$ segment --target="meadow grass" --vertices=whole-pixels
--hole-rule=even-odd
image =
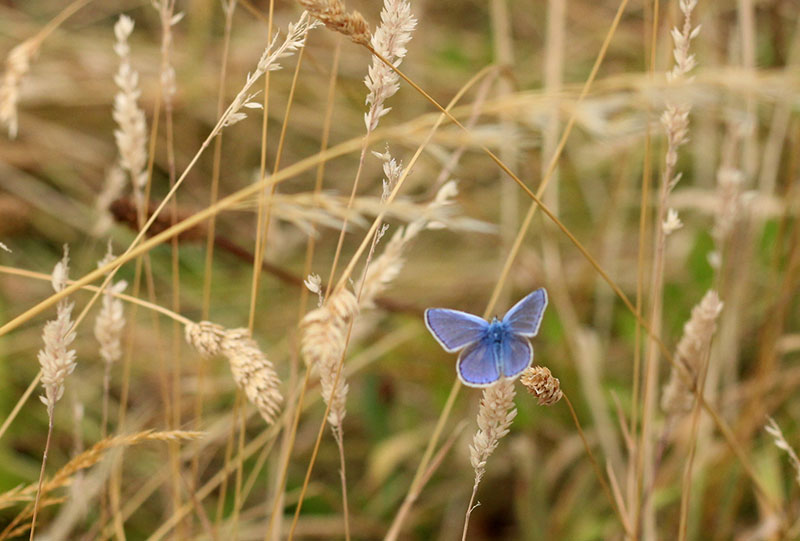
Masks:
[[[0,539],[615,539],[794,539],[800,536],[797,436],[800,266],[798,77],[800,13],[790,2],[621,1],[444,3],[243,0],[127,2],[122,6],[77,0],[0,7],[0,54],[6,55],[0,94],[0,457]],[[456,357],[441,350],[421,320],[425,307],[444,306],[492,317],[540,286],[552,300],[534,343],[535,364],[520,377],[478,390],[463,386],[453,370]]]

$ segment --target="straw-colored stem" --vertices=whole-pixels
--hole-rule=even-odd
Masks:
[[[217,105],[216,114],[218,118],[222,116],[225,106],[225,90],[229,58],[233,16],[235,12],[237,4],[236,0],[231,0],[223,9],[225,17],[220,68],[217,91]],[[216,227],[216,215],[211,215],[208,221],[204,265],[201,316],[202,320],[209,320],[211,296],[213,281],[213,268]],[[212,165],[212,175],[210,189],[210,207],[218,202],[222,155],[223,133],[220,133],[214,142]],[[196,427],[202,426],[203,418],[203,392],[207,376],[208,364],[206,359],[201,356],[197,361],[198,392],[195,393],[194,408],[194,422]],[[194,455],[191,460],[191,467],[190,481],[192,488],[196,485],[199,473],[199,455]]]
[[[34,537],[36,523],[44,478],[47,460],[53,432],[54,414],[54,404],[48,405],[48,432],[43,455],[35,501],[34,504],[30,532],[30,541],[33,541]]]
[[[645,253],[647,245],[648,225],[649,194],[651,181],[651,171],[652,149],[650,128],[648,124],[645,131],[644,154],[638,235],[636,295],[635,306],[637,313],[641,313],[646,269],[645,264]],[[632,442],[636,442],[639,425],[639,399],[641,380],[641,371],[642,339],[641,326],[635,326],[631,410],[629,431]],[[627,488],[628,506],[634,513],[632,524],[633,530],[632,539],[637,539],[639,521],[638,516],[640,508],[637,503],[638,471],[639,457],[641,450],[638,445],[631,450],[628,461],[627,476]],[[654,71],[658,28],[659,0],[653,0],[650,52],[648,66],[648,72],[652,75]]]
[[[643,412],[637,459],[637,485],[640,491],[652,483],[654,476],[654,440],[653,426],[657,403],[657,389],[659,369],[659,349],[656,341],[652,339],[647,341],[646,354],[644,360],[644,383],[642,399]],[[664,261],[666,238],[662,224],[665,220],[669,187],[675,171],[668,167],[662,178],[654,224],[656,238],[654,251],[650,289],[650,310],[649,323],[656,336],[660,336],[662,316]],[[655,528],[655,515],[652,498],[641,497],[639,506],[644,505],[643,509],[637,509],[636,516],[644,520],[645,533]]]
[[[469,502],[468,504],[463,527],[461,540],[466,541],[467,537],[469,523],[473,510],[481,504],[475,504],[475,499],[480,482],[480,478],[476,475],[474,482]]]
[[[307,367],[296,407],[296,413],[293,418],[287,450],[282,463],[275,495],[269,521],[264,540],[268,541],[272,539],[275,526],[279,521],[283,512],[282,505],[290,458],[293,449],[302,409],[304,399],[310,378],[310,371]],[[327,149],[331,126],[336,85],[341,49],[341,39],[337,36],[327,94],[326,107],[320,146],[322,153]],[[310,274],[316,243],[316,236],[310,235],[307,240],[303,276]],[[321,191],[323,183],[326,162],[322,161],[318,165],[315,179],[314,194],[316,198]],[[303,286],[298,311],[298,325],[304,316],[308,297],[308,289]],[[279,538],[279,530],[275,535]]]
[[[692,473],[697,447],[697,438],[701,416],[701,408],[697,396],[704,390],[709,368],[710,348],[710,344],[707,344],[702,370],[698,380],[695,395],[696,399],[692,410],[691,427],[691,432],[689,440],[689,454],[686,460],[682,483],[679,528],[678,533],[678,541],[685,541],[687,537],[688,525],[689,505],[692,487]]]
[[[343,440],[343,433],[341,425],[333,428],[334,438],[336,442],[339,453],[340,468],[339,472],[342,495],[343,516],[345,533],[345,540],[350,541],[350,533],[349,510],[347,492],[347,488],[346,467]]]
[[[41,369],[39,371],[15,405],[14,407],[0,427],[0,438],[1,440],[6,431],[36,388],[40,381],[42,376]]]
[[[617,515],[623,528],[626,528],[626,534],[631,535],[626,526],[628,522],[623,514],[621,509],[618,507],[606,480],[602,470],[598,463],[590,446],[574,408],[566,393],[563,393],[563,398],[568,407],[572,419],[575,425],[588,457],[591,463],[596,477],[600,483],[604,493],[612,508]]]
[[[251,286],[251,299],[248,317],[248,328],[252,330],[255,317],[257,294],[260,280],[261,262],[266,241],[265,220],[265,211],[267,207],[267,197],[265,191],[260,191],[258,198],[258,207],[256,223],[256,235]],[[266,169],[268,134],[269,96],[271,75],[268,71],[264,77],[264,84],[262,105],[263,109],[260,148],[260,165],[259,174],[260,178],[264,178],[266,174]],[[267,34],[268,44],[272,40],[274,5],[274,0],[269,1],[269,13],[267,23]],[[270,189],[270,195],[274,190],[274,184]]]

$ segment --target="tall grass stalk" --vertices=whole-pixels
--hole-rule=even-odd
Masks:
[[[668,102],[661,119],[667,138],[667,148],[655,215],[655,235],[650,290],[650,327],[660,336],[662,323],[663,277],[665,258],[666,241],[675,221],[667,222],[668,197],[681,178],[681,174],[676,171],[679,148],[688,140],[690,105],[683,103]],[[647,346],[645,361],[642,426],[640,435],[639,474],[637,475],[639,490],[653,483],[655,466],[654,427],[657,398],[657,384],[659,361],[658,345],[651,339]],[[683,18],[682,25],[671,30],[674,43],[673,55],[676,63],[666,76],[671,84],[681,84],[691,80],[690,73],[696,65],[694,56],[690,51],[691,41],[698,35],[700,27],[693,27],[691,16],[698,0],[679,0],[679,5]],[[634,516],[643,520],[644,535],[648,537],[655,535],[655,509],[651,498],[638,498]],[[644,508],[639,507],[644,503]]]
[[[264,541],[269,541],[274,536],[280,536],[285,495],[285,489],[291,453],[294,445],[305,396],[310,378],[311,368],[305,367],[302,387],[296,402],[296,411],[287,435],[286,451],[282,459],[277,480],[268,526],[265,533]],[[339,62],[341,51],[341,39],[336,39],[327,93],[325,114],[321,136],[320,151],[323,152],[327,149],[331,126],[336,85],[339,69]],[[309,276],[316,246],[316,239],[315,235],[309,235],[306,243],[306,247],[303,276]],[[322,161],[317,165],[313,195],[318,198],[322,189],[326,162]],[[298,311],[298,327],[306,313],[309,289],[302,287]]]
[[[69,348],[75,339],[72,318],[73,303],[65,299],[57,304],[57,318],[46,323],[43,332],[44,348],[37,354],[42,372],[41,380],[46,394],[39,399],[47,406],[48,420],[48,432],[43,455],[38,487],[32,513],[30,539],[33,541],[48,454],[50,447],[54,424],[54,413],[56,403],[64,393],[64,381],[75,369],[76,350]],[[66,286],[69,274],[69,261],[68,248],[65,244],[63,258],[55,266],[50,283],[56,292],[62,291]]]

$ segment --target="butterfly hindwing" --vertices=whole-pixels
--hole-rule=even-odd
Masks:
[[[508,326],[508,330],[512,333],[528,337],[533,337],[538,333],[539,327],[548,301],[546,292],[544,288],[539,288],[528,295],[514,305],[504,316],[503,321]]]
[[[477,316],[461,311],[439,308],[433,308],[425,310],[425,323],[429,330],[446,351],[452,353],[480,340],[485,334],[488,324],[485,320]]]
[[[494,344],[488,337],[470,345],[462,351],[457,360],[457,371],[460,381],[469,387],[486,387],[492,384],[498,380],[500,376],[495,358],[494,348]]]
[[[508,333],[503,341],[502,352],[502,375],[506,378],[514,378],[530,366],[533,360],[533,348],[527,338],[510,333]]]

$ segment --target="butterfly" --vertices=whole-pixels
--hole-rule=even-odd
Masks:
[[[548,300],[546,290],[540,287],[516,303],[500,321],[496,316],[490,323],[475,315],[460,311],[442,308],[428,308],[424,316],[427,328],[443,348],[450,353],[460,351],[456,365],[458,377],[464,385],[472,387],[488,387],[503,378],[514,379],[533,363],[533,348],[528,339],[537,334]]]

